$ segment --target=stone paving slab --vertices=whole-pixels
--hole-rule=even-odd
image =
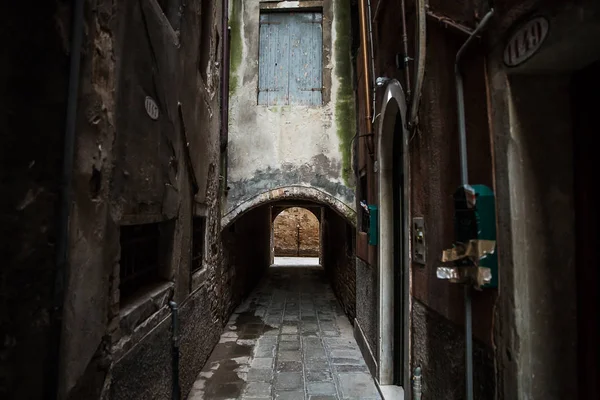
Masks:
[[[352,327],[337,301],[328,283],[323,269],[319,267],[272,267],[263,281],[231,316],[218,343],[195,382],[187,400],[226,400],[230,399],[267,400],[372,400],[381,398],[353,336]]]

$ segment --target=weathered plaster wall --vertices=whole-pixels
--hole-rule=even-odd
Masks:
[[[310,211],[306,209],[297,207],[291,207],[280,212],[273,222],[273,236],[274,256],[303,256],[318,257],[320,253],[320,242],[319,221],[315,215]]]
[[[413,365],[421,366],[423,378],[423,392],[428,397],[436,399],[465,399],[465,355],[464,351],[465,339],[463,327],[448,323],[447,319],[417,300],[412,303],[412,331]],[[494,362],[494,354],[492,348],[476,339],[473,343],[474,387],[474,399],[491,400],[495,397]]]
[[[577,283],[575,279],[578,268],[575,238],[575,217],[573,191],[573,122],[571,75],[600,57],[600,48],[589,38],[598,36],[598,2],[584,0],[567,4],[557,1],[498,2],[499,13],[490,29],[490,37],[507,37],[519,22],[531,15],[544,15],[550,22],[549,35],[538,53],[518,68],[507,69],[502,62],[504,42],[491,41],[488,68],[490,87],[490,104],[494,111],[490,119],[493,134],[498,221],[498,241],[500,272],[500,294],[496,308],[495,350],[499,399],[580,397],[593,399],[592,389],[577,379],[595,368],[578,370],[576,348]]]
[[[55,287],[55,251],[57,238],[60,171],[62,160],[68,73],[68,31],[70,11],[68,4],[61,1],[49,1],[36,4],[34,13],[30,4],[18,1],[3,4],[0,22],[5,41],[0,52],[0,80],[2,87],[0,94],[0,221],[2,265],[0,269],[0,399],[42,399],[46,390],[51,390],[56,368],[56,354],[55,321],[52,311],[55,301],[53,294]]]
[[[222,234],[223,242],[223,266],[222,285],[223,289],[220,301],[224,304],[223,315],[226,320],[240,302],[259,281],[271,263],[270,241],[271,237],[271,213],[269,205],[265,205],[257,208],[242,216],[231,225],[223,230]]]
[[[378,339],[379,334],[378,329],[378,304],[379,300],[378,285],[378,278],[377,269],[363,261],[360,257],[356,257],[356,280],[359,284],[356,287],[356,321],[361,330],[360,335],[363,336],[368,348],[363,345],[361,348],[363,354],[372,354],[373,359],[377,357]],[[375,369],[371,369],[371,373],[375,374]]]
[[[224,213],[230,212],[241,203],[261,193],[278,187],[295,185],[317,187],[354,209],[354,196],[349,152],[350,140],[354,135],[354,106],[351,94],[349,40],[350,34],[348,4],[344,1],[324,0],[323,5],[323,75],[324,89],[322,106],[258,106],[257,101],[260,5],[265,2],[258,0],[231,0],[232,51],[230,92],[229,151],[228,184],[230,188]],[[294,9],[298,6],[298,2],[282,2],[280,6]]]
[[[420,101],[418,130],[411,135],[408,146],[409,170],[404,180],[409,186],[409,221],[414,217],[423,217],[425,221],[427,265],[411,263],[411,300],[422,307],[420,315],[412,311],[410,368],[421,366],[430,387],[449,387],[457,384],[449,372],[437,367],[437,352],[443,347],[446,354],[445,363],[457,366],[460,376],[464,375],[464,337],[461,333],[464,317],[463,287],[436,279],[435,270],[439,264],[442,250],[451,246],[454,239],[454,229],[452,195],[460,183],[454,64],[456,53],[467,37],[428,19],[426,76]],[[474,49],[464,60],[465,89],[470,182],[492,186],[492,162],[487,122],[485,71],[483,58],[471,56],[478,51]],[[402,44],[397,38],[402,36],[402,28],[397,19],[401,11],[398,3],[386,2],[381,4],[381,8],[374,26],[375,60],[375,76],[384,76],[396,79],[404,85],[403,71],[396,66],[396,56],[402,53]],[[376,246],[369,246],[359,250],[359,255],[367,264],[359,271],[370,287],[362,289],[358,321],[369,345],[375,346],[379,322],[368,315],[370,308],[378,314],[376,295],[368,292],[378,290]],[[475,294],[473,313],[475,337],[491,352],[493,306],[497,291],[489,289]],[[377,176],[372,165],[379,157],[369,155],[378,139],[377,135],[370,144],[368,138],[359,141],[359,169],[365,170],[367,181],[366,196],[370,202],[377,203]],[[430,10],[439,14],[452,16],[467,24],[474,22],[478,11],[470,1],[458,2],[430,2]],[[484,393],[494,393],[493,358],[483,358],[480,368],[486,375],[482,380],[487,385]],[[407,1],[408,32],[414,32],[414,2]],[[463,398],[464,391],[437,392],[437,396],[449,399]],[[378,90],[375,116],[380,112],[382,90]],[[409,35],[409,56],[414,56],[414,42]],[[364,95],[359,89],[360,108],[364,109]],[[428,320],[417,327],[418,318]],[[357,69],[360,78],[362,67],[358,62]],[[379,118],[375,126],[376,135],[378,131]]]
[[[86,33],[84,44],[74,183],[74,199],[71,223],[70,266],[67,280],[61,354],[60,398],[144,399],[169,397],[171,382],[169,338],[171,327],[168,299],[179,303],[181,311],[181,384],[183,394],[187,392],[219,336],[224,314],[232,306],[219,301],[222,292],[218,164],[219,160],[219,51],[216,32],[220,32],[220,2],[188,1],[183,8],[172,7],[162,10],[157,2],[145,0],[114,5],[110,2],[98,2],[86,9]],[[138,295],[128,299],[121,298],[119,291],[120,249],[120,225],[151,223],[169,221],[173,229],[163,283],[142,289]],[[196,214],[206,218],[206,240],[202,270],[190,274],[192,219]],[[156,121],[149,118],[144,107],[145,96],[152,96],[161,111]],[[191,192],[194,184],[199,188],[196,196]]]

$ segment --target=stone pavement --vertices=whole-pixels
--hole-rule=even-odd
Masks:
[[[319,257],[274,257],[274,261],[273,266],[288,266],[292,267],[313,266],[320,266]]]
[[[376,387],[353,337],[352,327],[337,301],[328,283],[322,267],[278,267],[269,269],[267,276],[232,316],[203,370],[197,378],[187,400],[246,399],[262,400],[273,399],[288,400],[381,399]]]

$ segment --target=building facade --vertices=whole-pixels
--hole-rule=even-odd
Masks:
[[[362,224],[357,235],[357,290],[356,335],[380,385],[400,385],[408,394],[416,367],[421,370],[424,396],[448,399],[466,398],[465,313],[472,314],[473,398],[592,398],[597,395],[597,359],[586,352],[598,348],[590,338],[597,334],[597,310],[587,298],[597,299],[597,291],[588,285],[597,273],[586,265],[591,247],[584,237],[597,237],[596,230],[585,221],[596,212],[587,204],[589,173],[585,172],[591,155],[582,148],[589,139],[591,96],[600,48],[590,38],[598,34],[598,8],[594,2],[435,2],[403,1],[378,0],[364,5],[365,23],[359,25],[367,43],[367,62],[356,60],[357,77],[367,77],[366,90],[364,81],[358,85],[359,121],[357,200],[375,206],[380,216],[376,225]],[[470,291],[470,308],[464,294],[464,285],[437,278],[443,252],[457,243],[453,194],[463,183],[463,159],[468,166],[467,183],[486,186],[494,191],[498,286]],[[458,83],[463,89],[466,136],[465,158],[460,155],[460,123],[457,98]],[[483,20],[486,25],[457,57],[460,49]],[[418,32],[425,25],[426,46],[420,46]],[[411,120],[410,109],[417,100],[418,120]],[[424,78],[419,89],[419,69],[423,60]],[[407,38],[408,53],[403,49],[403,37]],[[372,96],[376,106],[369,110]],[[372,130],[365,119],[374,121]],[[392,277],[394,287],[385,284]]]
[[[228,28],[223,29],[223,5],[221,1],[167,1],[145,0],[138,2],[49,2],[32,15],[25,5],[11,4],[1,18],[14,43],[4,51],[3,82],[12,82],[2,94],[3,153],[2,190],[8,194],[2,206],[3,237],[8,238],[8,267],[2,269],[2,330],[3,338],[0,397],[8,399],[43,398],[80,399],[170,398],[173,389],[171,301],[176,303],[179,311],[180,391],[186,394],[217,341],[234,303],[256,281],[227,279],[220,236],[220,148],[223,40]],[[238,297],[225,297],[231,290],[227,285],[236,286]],[[33,58],[21,57],[24,48]]]

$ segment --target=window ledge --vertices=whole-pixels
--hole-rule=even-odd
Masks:
[[[129,299],[119,312],[119,328],[113,337],[113,352],[117,360],[136,344],[139,340],[150,332],[161,321],[169,315],[170,311],[168,307],[168,302],[173,298],[174,290],[174,282],[161,282],[147,287],[139,291],[136,295]]]
[[[207,277],[207,271],[208,269],[206,265],[203,265],[201,270],[195,271],[192,275],[191,289],[191,293],[195,292],[196,290],[200,288],[205,281]]]

